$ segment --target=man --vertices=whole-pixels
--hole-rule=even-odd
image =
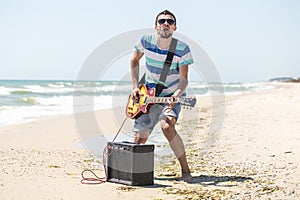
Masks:
[[[130,61],[131,74],[133,89],[131,96],[132,99],[138,99],[141,92],[139,86],[139,61],[145,54],[146,60],[146,66],[145,83],[148,89],[154,87],[159,83],[159,80],[172,38],[173,32],[176,31],[176,19],[173,13],[167,10],[164,10],[158,14],[155,20],[155,26],[156,34],[152,34],[144,35],[135,47],[135,50]],[[170,102],[166,104],[156,104],[152,106],[147,114],[143,114],[135,120],[133,130],[135,134],[133,142],[144,144],[148,138],[155,125],[160,121],[161,128],[181,166],[182,175],[179,180],[189,182],[193,179],[186,158],[184,145],[182,140],[175,129],[175,125],[179,115],[181,108],[180,104]],[[183,95],[188,83],[188,65],[193,63],[193,61],[190,50],[187,44],[179,40],[178,40],[171,65],[166,79],[164,82],[164,88],[159,96],[166,96],[173,97],[175,99],[182,95]]]

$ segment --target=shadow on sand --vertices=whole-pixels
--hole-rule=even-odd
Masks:
[[[211,185],[220,185],[228,187],[235,186],[238,184],[236,183],[244,182],[248,180],[252,180],[254,179],[250,177],[236,176],[214,176],[202,175],[200,176],[194,176],[193,179],[189,184],[199,184],[208,186]],[[169,177],[156,177],[155,180],[175,181],[177,180],[177,178]]]

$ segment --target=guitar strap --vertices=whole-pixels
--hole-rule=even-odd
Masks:
[[[160,77],[158,84],[156,86],[156,92],[155,96],[159,96],[162,91],[163,90],[165,81],[170,67],[172,63],[173,57],[175,53],[177,42],[178,40],[174,38],[173,37],[169,48],[169,50],[166,59],[164,63],[163,69],[161,74]]]
[[[139,86],[140,86],[145,83],[145,72],[139,82]]]

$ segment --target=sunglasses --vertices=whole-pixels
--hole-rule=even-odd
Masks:
[[[159,19],[158,22],[160,25],[164,24],[167,20],[167,23],[170,25],[172,25],[176,22],[172,19]]]

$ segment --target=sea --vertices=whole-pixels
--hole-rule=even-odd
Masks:
[[[91,107],[95,110],[107,109],[116,106],[125,106],[132,87],[130,81],[82,81],[60,80],[0,80],[0,126],[22,123],[36,120],[36,119],[44,117],[61,115],[72,114],[77,107],[83,108],[78,110],[84,111],[90,109]],[[273,87],[267,82],[241,83],[221,83],[216,84],[212,83],[208,84],[204,82],[195,82],[191,81],[186,93],[190,96],[207,96],[212,94],[212,88],[217,88],[215,92],[227,95],[234,95],[246,92],[271,89]],[[87,101],[94,105],[87,105],[86,101],[80,102],[75,105],[73,100],[79,97],[93,98],[93,101]]]

